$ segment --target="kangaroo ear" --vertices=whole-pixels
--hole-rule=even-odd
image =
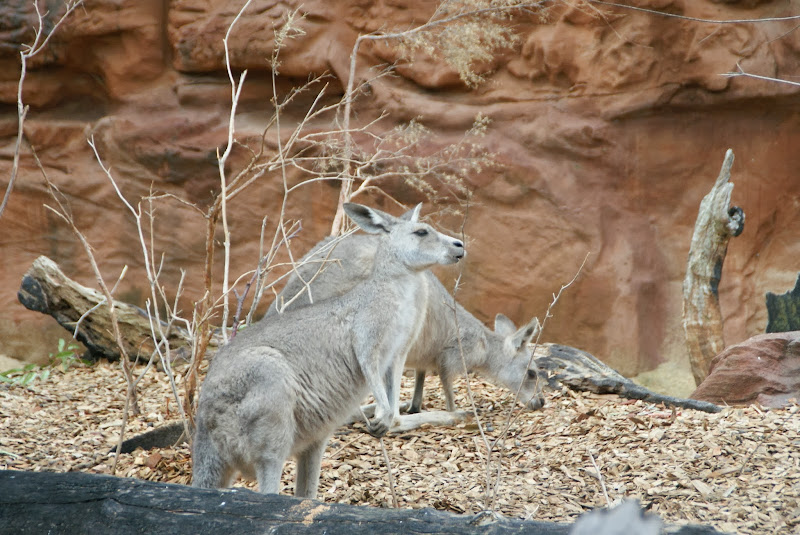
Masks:
[[[523,326],[518,331],[512,321],[499,313],[495,319],[495,332],[505,337],[507,343],[510,343],[514,351],[518,351],[531,341],[539,332],[539,318],[533,318],[528,324]],[[503,321],[502,332],[498,327],[498,321],[502,317]]]
[[[391,227],[396,223],[397,218],[379,210],[355,203],[345,203],[343,206],[345,212],[360,228],[369,233],[376,234],[390,232]]]
[[[419,218],[419,214],[423,203],[418,203],[413,209],[406,212],[398,218],[410,222],[417,222]]]
[[[540,322],[537,317],[534,317],[527,325],[519,330],[519,333],[523,339],[525,343],[529,343],[534,338],[538,335],[541,330]]]
[[[517,329],[515,325],[509,318],[502,314],[498,313],[495,319],[494,331],[498,334],[504,337],[507,337],[515,333],[516,329]]]

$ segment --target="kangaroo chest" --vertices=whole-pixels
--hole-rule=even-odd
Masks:
[[[395,358],[404,358],[418,337],[425,319],[428,294],[426,286],[415,279],[413,284],[406,284],[398,288],[393,288],[384,294],[385,299],[373,310],[371,321],[375,327],[375,333],[379,358],[388,366]]]

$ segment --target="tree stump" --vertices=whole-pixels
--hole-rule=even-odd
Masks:
[[[683,324],[693,376],[698,386],[708,374],[711,360],[724,349],[723,324],[719,302],[718,289],[729,240],[743,232],[745,216],[741,208],[729,206],[734,183],[729,182],[734,156],[730,149],[726,153],[720,173],[712,189],[702,200],[694,229],[683,287]]]

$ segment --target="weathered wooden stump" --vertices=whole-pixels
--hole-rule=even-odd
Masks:
[[[730,207],[731,196],[734,185],[729,180],[734,157],[731,149],[726,152],[720,173],[711,190],[701,202],[692,238],[683,287],[683,323],[694,381],[698,386],[708,374],[711,360],[724,349],[722,316],[719,304],[718,288],[730,238],[740,235],[744,228],[745,214],[738,206]]]

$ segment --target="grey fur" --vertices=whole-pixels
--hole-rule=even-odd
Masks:
[[[316,306],[294,310],[244,329],[214,357],[200,393],[193,447],[193,487],[227,487],[237,473],[258,481],[260,492],[278,493],[284,460],[293,455],[297,458],[296,496],[314,498],[317,490],[322,452],[333,430],[346,420],[370,391],[376,400],[376,414],[368,423],[371,432],[380,436],[389,429],[397,412],[397,387],[408,350],[423,325],[427,290],[422,271],[435,264],[456,263],[464,254],[463,243],[418,221],[419,206],[403,219],[357,204],[345,204],[346,213],[363,229],[380,235],[373,268],[367,278],[347,293]]]
[[[539,324],[536,318],[518,330],[511,320],[499,313],[495,320],[495,330],[492,331],[455,301],[433,273],[426,271],[423,278],[430,296],[427,302],[426,322],[418,339],[409,352],[405,366],[417,371],[414,395],[408,413],[421,411],[425,372],[437,372],[443,385],[448,411],[456,410],[452,385],[453,379],[463,372],[465,363],[468,370],[483,375],[515,392],[521,387],[520,399],[530,409],[540,409],[544,404],[540,378],[528,344],[538,332]],[[277,315],[279,307],[290,310],[311,305],[310,294],[316,304],[348,291],[369,274],[379,241],[374,235],[355,234],[342,238],[326,238],[305,255],[281,292],[270,307],[263,321],[267,322]],[[456,336],[460,331],[461,347]],[[464,361],[460,358],[463,349]]]
[[[569,535],[661,535],[663,526],[659,516],[646,514],[641,508],[637,500],[627,500],[612,509],[598,509],[581,515],[570,530]]]

